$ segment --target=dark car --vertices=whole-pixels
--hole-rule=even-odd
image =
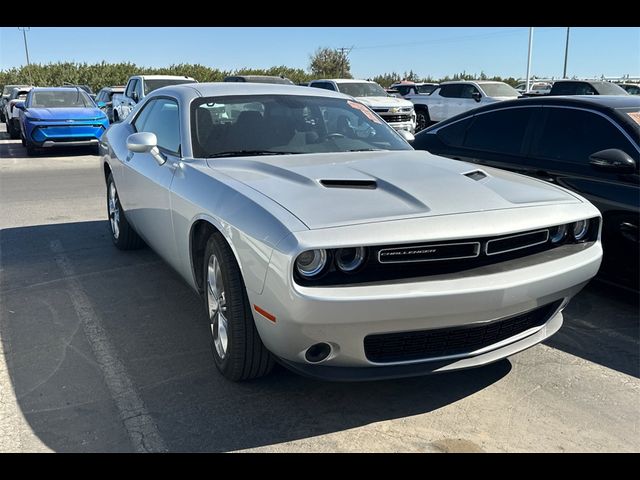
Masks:
[[[283,77],[277,76],[255,75],[235,75],[233,76],[227,76],[224,80],[224,82],[240,82],[263,83],[278,84],[295,85],[290,79]]]
[[[548,95],[552,95],[556,96],[561,95],[629,95],[626,91],[615,83],[604,81],[565,80],[558,80],[554,82]]]
[[[640,95],[640,84],[630,83],[625,83],[621,84],[617,84],[631,95]]]
[[[601,275],[638,291],[640,251],[639,234],[640,200],[640,98],[636,96],[576,96],[572,97],[541,97],[499,102],[453,117],[430,127],[417,135],[413,144],[414,148],[428,151],[434,154],[478,164],[501,168],[528,175],[563,186],[585,197],[600,209],[604,218],[602,233],[604,249],[604,258]]]
[[[106,113],[108,118],[111,123],[113,122],[113,94],[123,94],[125,90],[125,86],[111,86],[102,88],[98,93],[95,100],[99,108]]]

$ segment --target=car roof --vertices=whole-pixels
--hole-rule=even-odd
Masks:
[[[609,117],[616,117],[624,126],[625,130],[633,136],[636,140],[640,139],[640,125],[626,115],[621,114],[618,109],[640,109],[640,97],[632,95],[625,96],[619,95],[572,95],[570,96],[548,96],[521,98],[493,103],[468,111],[445,120],[425,129],[425,132],[431,131],[463,119],[477,114],[521,106],[558,106],[587,108],[604,114]]]
[[[173,93],[181,97],[196,97],[200,96],[205,97],[245,95],[292,95],[326,97],[343,98],[353,100],[352,97],[337,92],[321,89],[295,85],[276,84],[268,83],[234,82],[212,82],[208,83],[197,83],[173,85],[154,90],[150,95],[154,96],[159,92],[167,94]]]
[[[84,90],[79,87],[35,87],[30,90],[35,92],[40,91],[64,91],[75,92],[78,90],[80,90],[86,93]]]
[[[312,81],[332,81],[338,83],[377,83],[369,80],[353,79],[337,79],[333,78],[335,79],[317,79]]]
[[[440,85],[457,84],[476,84],[480,85],[487,84],[505,84],[505,82],[498,81],[478,80],[459,80],[455,81],[449,81],[440,83]]]

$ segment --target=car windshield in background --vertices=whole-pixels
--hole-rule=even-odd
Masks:
[[[355,97],[362,97],[379,96],[386,97],[388,95],[382,87],[375,83],[370,83],[366,82],[358,83],[337,83],[338,88],[341,93]]]
[[[194,81],[187,79],[145,79],[144,84],[144,90],[146,95],[155,90],[166,86],[183,84],[188,83],[194,83]]]
[[[227,157],[251,155],[268,155],[360,151],[383,150],[408,150],[412,149],[393,129],[361,103],[352,100],[310,96],[274,95],[247,95],[198,99],[191,104],[191,135],[195,157]]]
[[[490,83],[486,84],[480,84],[481,89],[483,90],[488,97],[519,97],[520,93],[515,89],[507,84],[497,83]]]
[[[84,91],[79,88],[75,90],[49,90],[33,92],[30,101],[29,108],[72,108],[93,107],[95,106],[93,102]]]
[[[606,82],[602,82],[597,85],[598,90],[601,95],[624,95],[629,93],[620,86],[613,83]]]
[[[417,85],[416,88],[417,93],[422,94],[430,94],[439,86],[435,85]]]

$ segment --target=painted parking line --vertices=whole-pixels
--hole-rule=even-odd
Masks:
[[[64,248],[59,240],[55,240],[50,243],[50,248],[54,255],[54,260],[67,279],[68,283],[68,292],[77,315],[100,368],[104,376],[105,382],[113,398],[130,439],[134,448],[138,452],[166,452],[167,448],[154,421],[148,412],[130,377],[111,344],[105,331],[101,325],[99,319],[82,287],[68,256],[64,253]]]

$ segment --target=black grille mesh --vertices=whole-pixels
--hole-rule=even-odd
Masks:
[[[560,300],[516,316],[484,325],[465,327],[456,327],[417,331],[370,335],[364,338],[365,355],[369,361],[380,363],[407,361],[433,358],[464,354],[489,346],[514,336],[531,328],[543,325],[560,305]]]

